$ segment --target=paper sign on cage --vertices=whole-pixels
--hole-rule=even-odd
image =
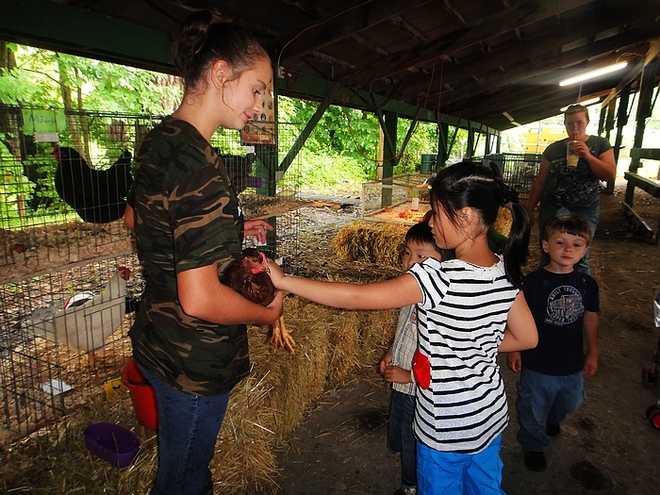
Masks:
[[[259,144],[263,144],[272,145],[276,144],[276,126],[274,110],[274,103],[273,86],[271,81],[264,95],[263,110],[256,120],[248,121],[240,133],[242,145]]]

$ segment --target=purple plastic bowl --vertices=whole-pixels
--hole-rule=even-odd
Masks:
[[[84,433],[85,443],[88,450],[105,460],[115,467],[123,468],[129,466],[137,454],[140,444],[139,439],[129,430],[119,425],[110,423],[96,423],[85,428]]]

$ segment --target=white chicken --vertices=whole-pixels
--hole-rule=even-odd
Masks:
[[[126,312],[126,305],[125,298],[127,281],[130,277],[130,269],[123,267],[119,267],[102,292],[93,297],[88,293],[83,293],[81,298],[69,298],[64,305],[64,309],[58,311],[53,315],[39,317],[39,310],[35,311],[31,320],[24,321],[27,328],[33,328],[35,335],[60,344],[65,344],[72,348],[78,349],[82,351],[91,352],[103,346],[105,339],[113,333],[121,324]],[[93,361],[92,355],[89,361]]]

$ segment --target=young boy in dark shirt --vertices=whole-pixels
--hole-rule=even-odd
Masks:
[[[519,428],[517,439],[523,448],[525,466],[532,471],[544,471],[547,467],[544,450],[549,444],[547,436],[556,437],[560,432],[560,423],[581,404],[584,396],[583,378],[592,376],[597,369],[599,296],[597,283],[590,275],[574,270],[574,266],[586,254],[591,242],[591,231],[586,221],[578,215],[555,217],[547,222],[542,243],[543,250],[550,256],[550,263],[528,275],[523,285],[524,294],[536,322],[539,338],[537,347],[526,351],[508,353],[508,367],[516,373],[520,372],[520,380],[517,385],[518,393],[516,402]],[[586,354],[582,346],[586,340]]]

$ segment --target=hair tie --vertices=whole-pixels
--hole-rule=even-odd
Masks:
[[[209,24],[211,26],[218,23],[215,18],[212,18]]]
[[[507,208],[511,208],[512,204],[519,202],[519,197],[518,192],[506,184],[502,181],[498,181],[500,184],[499,190],[501,199],[500,205]]]

